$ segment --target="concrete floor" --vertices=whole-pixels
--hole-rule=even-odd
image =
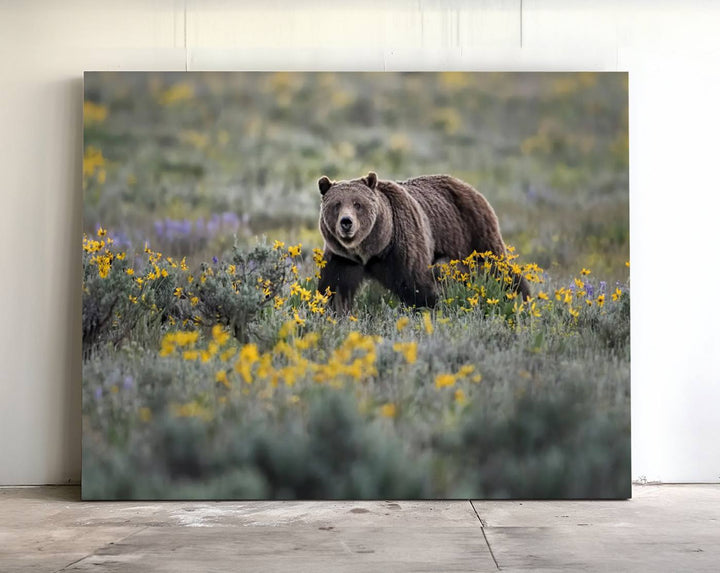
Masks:
[[[613,571],[720,571],[720,485],[664,486],[635,486],[632,500],[612,502],[380,502],[80,502],[79,487],[0,488],[0,571],[60,572],[93,571],[192,572],[282,571],[305,572],[332,571]]]

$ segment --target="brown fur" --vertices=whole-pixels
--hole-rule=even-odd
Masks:
[[[318,290],[332,289],[335,309],[340,312],[349,312],[357,289],[366,277],[373,278],[397,295],[403,303],[414,306],[434,306],[437,301],[437,289],[430,265],[438,261],[465,258],[474,251],[490,251],[498,255],[506,253],[495,211],[484,197],[471,186],[449,175],[423,176],[400,182],[380,180],[371,172],[364,178],[347,181],[332,182],[325,176],[318,181],[322,199],[319,227],[325,241],[326,266],[322,270]],[[526,298],[531,294],[524,278],[518,276],[514,287]]]

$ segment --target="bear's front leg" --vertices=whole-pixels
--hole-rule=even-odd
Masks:
[[[397,296],[404,305],[419,307],[434,307],[438,299],[438,294],[432,270],[428,268],[415,270],[407,267],[404,261],[395,259],[375,260],[368,268],[368,273]]]
[[[329,287],[332,293],[329,302],[330,307],[334,309],[337,314],[348,314],[351,310],[354,297],[364,278],[364,268],[359,264],[332,253],[326,250],[324,257],[327,263],[321,270],[318,289],[324,295]]]
[[[432,308],[437,304],[438,296],[437,291],[434,284],[422,283],[412,283],[407,285],[403,285],[396,289],[396,293],[401,300],[405,305],[419,307],[428,307]]]

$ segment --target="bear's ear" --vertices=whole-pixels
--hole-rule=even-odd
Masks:
[[[332,185],[332,183],[328,177],[326,176],[322,176],[318,181],[318,185],[321,195],[324,195],[329,189]]]
[[[369,172],[367,176],[361,180],[369,187],[374,190],[376,188],[377,182],[377,176],[375,172]]]

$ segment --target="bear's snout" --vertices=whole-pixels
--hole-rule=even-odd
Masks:
[[[350,231],[352,229],[353,223],[352,219],[347,216],[345,216],[340,219],[340,226],[342,230],[346,233]]]

